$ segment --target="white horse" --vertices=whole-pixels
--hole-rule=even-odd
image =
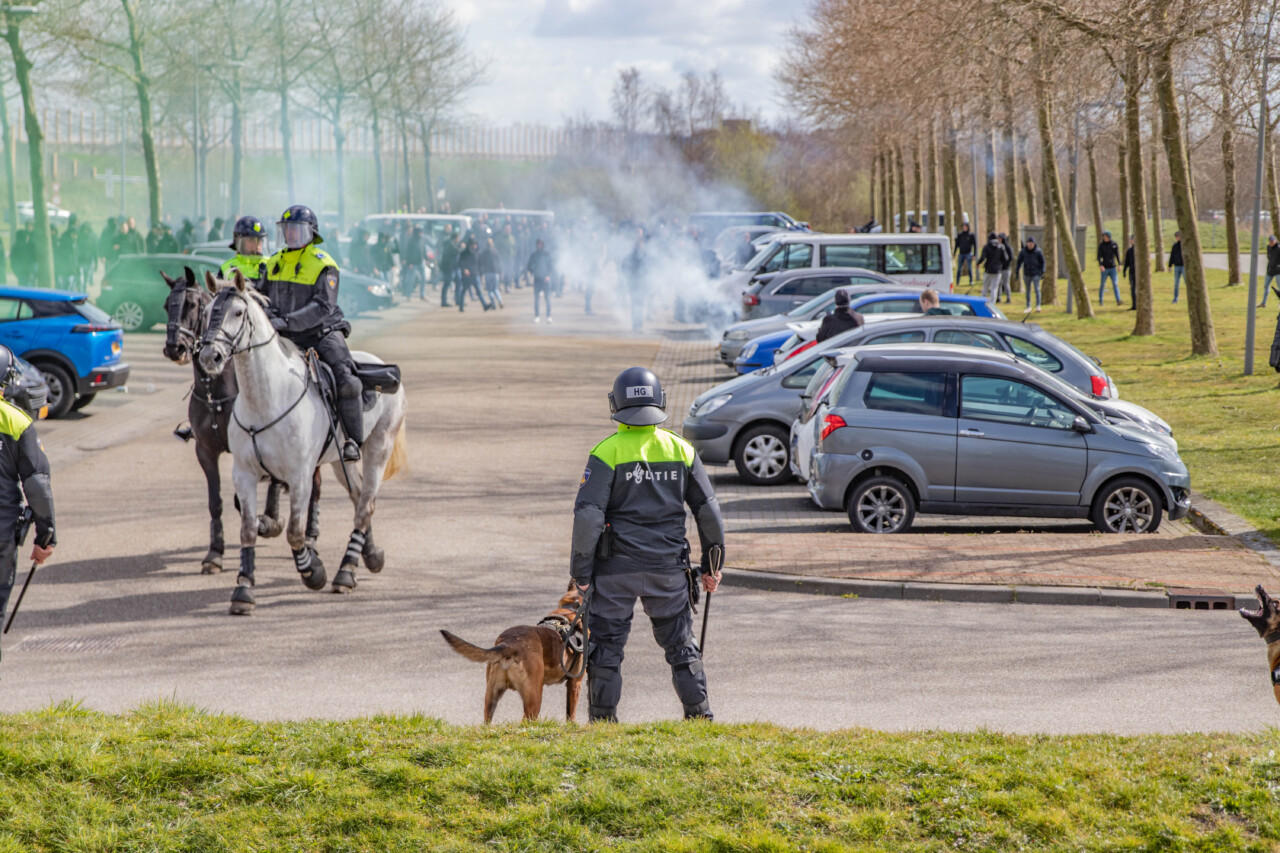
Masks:
[[[228,434],[233,461],[233,480],[242,515],[240,567],[230,611],[234,615],[250,614],[254,608],[254,549],[258,533],[257,484],[265,478],[274,478],[288,485],[290,508],[286,534],[298,571],[307,587],[316,591],[326,584],[325,566],[306,539],[305,522],[316,468],[330,462],[356,507],[353,530],[333,586],[334,592],[348,592],[356,586],[354,571],[362,554],[370,572],[381,571],[386,557],[374,544],[370,525],[379,484],[407,466],[405,427],[406,397],[402,386],[393,394],[379,394],[376,404],[364,414],[365,440],[360,464],[341,462],[341,440],[331,440],[332,423],[329,411],[307,361],[296,345],[274,332],[264,308],[267,298],[248,286],[238,270],[230,283],[206,274],[206,285],[214,294],[199,356],[202,369],[214,376],[233,363],[239,389]],[[353,353],[353,358],[364,363],[380,361],[367,353]]]

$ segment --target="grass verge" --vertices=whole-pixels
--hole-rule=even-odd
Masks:
[[[1030,316],[1029,322],[1035,322],[1099,360],[1118,385],[1122,397],[1151,409],[1172,424],[1182,457],[1191,473],[1193,488],[1224,504],[1280,543],[1280,384],[1267,362],[1280,302],[1273,294],[1268,308],[1258,310],[1253,376],[1243,375],[1248,284],[1228,288],[1226,271],[1207,270],[1219,357],[1191,357],[1185,290],[1178,304],[1172,304],[1172,272],[1154,275],[1156,335],[1145,337],[1131,336],[1135,314],[1130,311],[1127,284],[1121,283],[1124,305],[1116,308],[1108,285],[1106,307],[1098,306],[1098,271],[1092,264],[1085,276],[1097,315],[1093,320],[1078,320],[1064,313],[1061,304]],[[1013,305],[1001,306],[1012,320],[1020,318],[1025,296],[1015,293]],[[1066,280],[1058,282],[1059,299],[1065,300]]]
[[[889,734],[858,730],[823,734],[756,725],[665,724],[584,728],[547,723],[517,727],[459,728],[421,717],[262,724],[161,703],[118,717],[66,707],[0,718],[0,852],[55,851],[647,851],[920,850],[1275,850],[1280,836],[1280,733],[1241,735],[1027,737],[990,734]]]

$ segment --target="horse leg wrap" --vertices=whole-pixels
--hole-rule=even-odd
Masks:
[[[313,542],[320,536],[320,510],[319,503],[315,502],[309,507],[305,533],[305,537],[308,541]]]
[[[248,615],[252,613],[256,605],[253,593],[254,579],[254,549],[250,547],[241,547],[240,565],[237,583],[231,598],[230,615]]]
[[[372,573],[378,573],[385,567],[385,554],[383,550],[377,547],[374,543],[371,527],[365,534],[365,542],[362,552],[365,565],[368,570]]]
[[[354,566],[358,565],[359,559],[364,550],[366,542],[366,534],[358,529],[352,531],[347,548],[341,563],[341,567]]]
[[[306,586],[314,590],[322,588],[327,580],[324,567],[317,554],[309,547],[304,546],[303,548],[292,552],[295,565]]]
[[[252,547],[242,547],[240,550],[240,563],[239,572],[237,580],[238,585],[246,585],[250,587],[255,586],[255,549]]]

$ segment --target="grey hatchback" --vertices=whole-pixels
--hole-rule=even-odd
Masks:
[[[817,296],[831,292],[836,288],[860,285],[889,285],[891,290],[913,290],[918,294],[922,288],[908,288],[897,284],[889,277],[877,272],[857,267],[826,267],[783,271],[766,281],[754,281],[743,295],[743,320],[750,320],[784,314]],[[880,292],[878,289],[863,292]]]
[[[897,533],[909,529],[916,513],[1088,518],[1103,532],[1154,532],[1165,511],[1175,521],[1189,512],[1190,477],[1171,439],[1139,427],[1107,422],[1098,412],[1043,383],[1028,366],[973,358],[968,348],[918,344],[861,350],[832,386],[817,449],[813,454],[808,488],[815,502],[824,509],[845,509],[856,532]]]

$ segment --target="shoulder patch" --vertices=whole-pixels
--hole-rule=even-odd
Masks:
[[[580,480],[579,487],[585,486],[591,477],[591,471],[588,466],[584,471]]]
[[[322,251],[318,250],[315,252],[315,256],[321,260],[327,260],[328,256]]]

